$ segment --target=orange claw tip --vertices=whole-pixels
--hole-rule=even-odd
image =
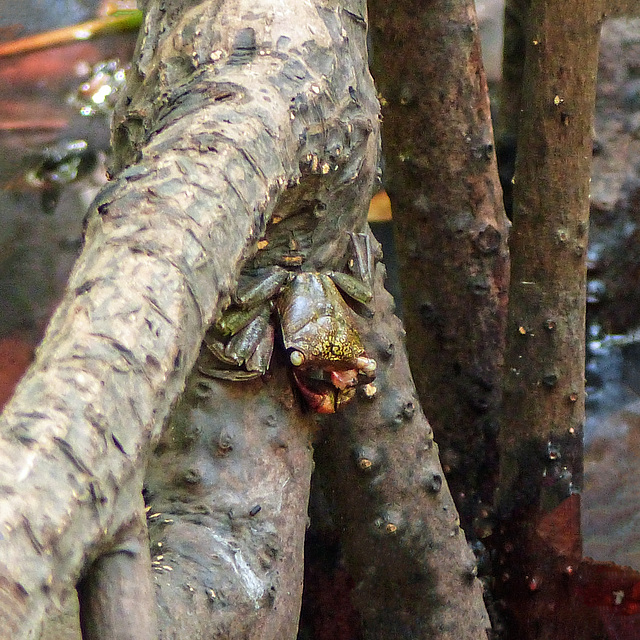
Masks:
[[[296,383],[298,389],[302,395],[308,407],[315,412],[325,414],[335,413],[336,395],[335,390],[328,390],[324,392],[317,392],[311,389],[307,384],[304,377],[294,371],[294,376]]]
[[[332,414],[336,412],[335,407],[333,401],[329,396],[325,396],[322,403],[313,409],[315,412],[321,414]]]
[[[357,371],[352,369],[344,371],[331,371],[330,376],[332,384],[338,389],[343,390],[357,386]]]
[[[367,384],[362,387],[362,391],[365,397],[368,398],[372,398],[376,395],[377,391],[377,390],[376,386],[372,383],[368,383],[370,384]]]
[[[335,413],[335,394],[330,392],[322,394],[317,394],[306,392],[304,388],[300,387],[301,390],[310,409],[315,412],[321,414],[331,414]]]

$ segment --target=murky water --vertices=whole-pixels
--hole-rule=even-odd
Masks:
[[[105,180],[104,161],[109,142],[108,116],[100,113],[90,117],[81,115],[82,105],[69,101],[100,59],[122,55],[127,61],[132,52],[133,36],[129,34],[65,46],[21,56],[0,59],[0,86],[7,88],[0,98],[0,209],[3,213],[0,228],[0,339],[18,331],[35,339],[41,332],[62,291],[69,271],[79,251],[84,214],[96,191]]]

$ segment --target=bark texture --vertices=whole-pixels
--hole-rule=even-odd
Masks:
[[[79,618],[82,640],[157,640],[157,632],[155,599],[149,573],[150,562],[147,530],[141,503],[140,518],[135,521],[124,539],[116,546],[98,558],[88,569],[77,589],[80,608]],[[66,632],[66,638],[74,637],[75,625]]]
[[[335,233],[336,227],[361,231],[378,159],[378,111],[365,53],[366,19],[363,1],[290,3],[235,0],[184,3],[177,1],[147,3],[131,79],[116,116],[114,179],[101,192],[89,211],[85,247],[72,274],[64,300],[54,316],[35,361],[0,420],[0,529],[0,616],[5,634],[15,640],[37,636],[44,613],[58,604],[91,562],[113,549],[138,516],[139,497],[148,456],[198,354],[205,328],[227,302],[244,259],[255,254],[273,216],[283,221],[300,214],[316,221],[305,257],[317,270],[342,263],[349,236]]]
[[[514,174],[516,149],[519,124],[523,107],[522,100],[522,87],[526,49],[526,35],[531,0],[506,0],[504,12],[504,36],[502,68],[502,76],[499,88],[499,99],[497,109],[496,142],[501,182],[503,188],[505,207],[508,215],[511,216],[513,205],[513,188],[512,179]],[[625,15],[640,15],[640,6],[636,0],[603,0],[601,8],[603,18]]]
[[[195,372],[151,460],[145,485],[149,507],[148,518],[158,609],[158,640],[227,638],[232,639],[286,640],[296,638],[303,580],[303,551],[312,460],[310,416],[301,414],[299,400],[294,397],[284,364],[280,361],[265,380],[241,383],[213,381]]]
[[[528,11],[530,0],[506,0],[504,9],[502,75],[499,87],[499,96],[496,123],[496,148],[505,209],[508,216],[512,218],[513,208],[513,177],[515,169],[517,138],[522,106],[522,86],[526,44],[525,39],[525,24],[528,18]]]
[[[379,363],[375,395],[368,397],[363,394],[341,413],[323,420],[322,437],[316,449],[316,480],[335,507],[348,567],[355,581],[352,598],[362,617],[364,638],[372,640],[403,638],[451,640],[485,640],[490,625],[482,600],[482,589],[476,577],[475,559],[467,544],[455,506],[443,475],[431,429],[420,408],[408,365],[401,322],[393,315],[393,301],[382,285],[383,268],[379,266],[375,319],[360,321],[360,331],[369,352]]]
[[[582,432],[584,420],[584,327],[591,137],[602,8],[599,1],[532,0],[525,31],[526,51],[522,89],[522,105],[528,105],[520,122],[514,191],[514,223],[511,243],[512,265],[505,376],[504,418],[500,439],[501,458],[500,511],[502,539],[499,554],[498,595],[505,600],[513,616],[509,638],[561,638],[566,624],[560,610],[570,606],[566,572],[570,573],[581,555],[579,528],[579,491],[582,481]]]
[[[515,145],[521,114],[521,94],[526,43],[525,38],[525,26],[528,19],[528,13],[531,0],[506,0],[504,15],[504,29],[502,75],[500,86],[499,117],[496,135],[498,139],[505,137],[514,138],[513,142]]]
[[[636,0],[608,0],[605,5],[605,15],[614,17],[617,16],[636,16],[640,15],[640,8]]]
[[[407,334],[407,348],[421,403],[433,426],[441,451],[442,461],[467,532],[476,517],[479,531],[484,528],[494,486],[496,462],[497,412],[500,396],[508,276],[507,221],[502,207],[485,74],[483,70],[474,6],[467,0],[423,2],[404,0],[392,3],[373,1],[371,5],[374,50],[373,69],[382,98],[384,119],[385,185],[393,203]]]

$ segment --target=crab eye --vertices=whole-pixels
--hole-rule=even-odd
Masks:
[[[296,367],[301,366],[304,362],[305,358],[303,353],[297,350],[292,350],[289,356],[291,364]]]

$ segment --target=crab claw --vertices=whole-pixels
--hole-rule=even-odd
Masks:
[[[327,392],[327,393],[318,397],[319,404],[315,406],[310,405],[313,410],[318,413],[323,414],[332,414],[336,412],[336,403],[335,392]]]
[[[377,364],[375,360],[371,358],[365,356],[361,356],[356,358],[356,366],[358,371],[370,377],[374,377],[377,368]]]
[[[293,373],[296,384],[300,392],[311,410],[323,414],[328,414],[335,413],[336,409],[336,401],[337,389],[333,388],[328,384],[318,385],[318,390],[313,389],[308,385],[309,379],[295,371]]]
[[[342,371],[330,371],[330,377],[332,385],[343,392],[346,389],[357,387],[358,382],[357,377],[359,371],[352,369]]]
[[[343,405],[347,404],[354,398],[356,391],[355,386],[338,392],[336,395],[335,404],[335,410],[337,411],[341,409]]]

